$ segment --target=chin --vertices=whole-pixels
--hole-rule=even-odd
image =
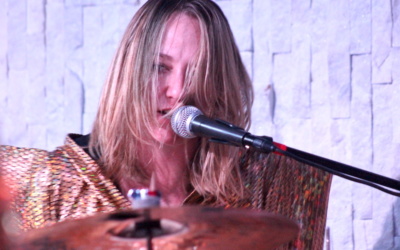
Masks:
[[[155,141],[161,144],[167,145],[171,145],[182,144],[182,142],[183,138],[180,137],[175,134],[172,130],[173,129],[160,129],[155,133],[153,135],[153,139],[154,137]]]

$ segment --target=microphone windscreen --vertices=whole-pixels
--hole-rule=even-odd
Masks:
[[[190,130],[191,122],[194,118],[198,116],[203,114],[200,110],[193,106],[181,106],[183,107],[178,108],[173,114],[171,118],[171,126],[174,132],[178,135],[185,138],[192,138],[197,137]]]

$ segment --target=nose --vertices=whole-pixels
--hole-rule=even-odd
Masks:
[[[178,99],[180,96],[184,85],[185,79],[185,71],[183,70],[178,70],[176,71],[171,73],[170,77],[168,77],[167,84],[166,94],[167,98],[174,99]]]

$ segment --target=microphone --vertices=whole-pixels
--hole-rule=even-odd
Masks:
[[[198,136],[209,137],[211,142],[217,142],[236,146],[240,146],[248,148],[252,147],[261,152],[266,153],[273,153],[290,157],[298,161],[347,179],[353,181],[365,184],[390,194],[395,195],[400,197],[400,193],[392,191],[383,187],[387,187],[400,191],[400,181],[396,180],[360,169],[341,163],[324,158],[273,142],[272,137],[262,136],[255,136],[244,130],[225,121],[209,118],[203,115],[201,111],[195,107],[191,106],[182,106],[175,111],[171,118],[171,126],[175,133],[180,136],[186,138],[192,138]]]
[[[241,128],[224,121],[217,119],[212,119],[205,116],[203,114],[200,110],[193,106],[182,106],[174,112],[171,118],[171,126],[175,133],[180,136],[186,138],[193,138],[197,136],[201,136],[210,138],[210,141],[222,143],[236,146],[249,147],[253,147],[262,152],[273,152],[275,148],[271,137],[261,136],[255,136]]]

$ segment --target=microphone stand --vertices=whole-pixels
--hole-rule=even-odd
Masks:
[[[177,134],[185,138],[191,138],[191,136],[202,136],[209,137],[211,142],[221,143],[236,146],[249,148],[250,147],[255,148],[257,151],[265,153],[274,153],[287,156],[298,161],[344,178],[373,187],[389,194],[400,197],[400,181],[396,180],[334,161],[311,154],[273,142],[272,137],[262,136],[257,136],[253,135],[241,128],[222,120],[216,119],[211,119],[203,115],[197,108],[189,106],[183,106],[175,112],[171,119],[171,126]]]
[[[393,179],[351,166],[315,155],[291,148],[279,143],[275,143],[271,137],[263,136],[256,136],[246,133],[243,137],[242,142],[242,146],[255,148],[258,151],[264,153],[273,153],[290,157],[298,161],[325,171],[330,173],[347,179],[353,181],[367,185],[392,195],[399,196],[400,198],[400,193],[389,189],[400,191],[400,181]],[[227,143],[227,141],[222,141],[217,139],[210,139],[213,141]],[[230,143],[227,144],[236,145]],[[384,188],[386,187],[391,189]]]

